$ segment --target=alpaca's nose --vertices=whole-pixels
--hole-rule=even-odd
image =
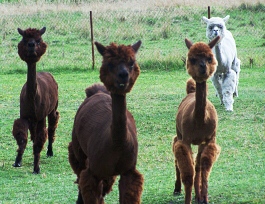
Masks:
[[[30,47],[34,47],[35,46],[34,42],[28,42],[28,46]]]
[[[198,65],[200,65],[200,69],[199,70],[201,74],[205,74],[206,72],[206,63],[204,62],[202,62]]]
[[[212,31],[215,33],[213,34],[217,36],[218,34],[218,29]]]
[[[127,79],[128,77],[128,71],[124,68],[123,68],[119,71],[118,76],[123,79]]]

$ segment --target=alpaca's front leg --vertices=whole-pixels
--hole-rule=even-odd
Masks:
[[[52,145],[55,139],[55,131],[57,127],[59,118],[59,112],[54,110],[54,111],[51,112],[48,116],[48,144],[47,157],[49,157],[53,156],[53,154]]]
[[[135,170],[131,170],[120,176],[119,185],[119,193],[120,203],[123,204],[140,204],[141,202],[141,197],[143,189],[143,185],[144,179],[142,175],[138,170],[134,169]]]
[[[79,182],[79,189],[80,189],[78,198],[77,203],[83,203],[79,201],[83,201],[86,204],[104,204],[104,200],[102,195],[103,187],[103,182],[94,176],[88,167],[81,172]],[[81,190],[81,195],[80,193]]]
[[[22,157],[27,144],[28,130],[28,121],[24,119],[20,119],[15,120],[13,126],[13,132],[12,130],[13,135],[17,142],[18,147],[17,151],[17,155],[15,161],[16,162],[12,165],[15,167],[21,167],[22,165]]]
[[[236,74],[234,70],[230,70],[228,73],[224,74],[224,79],[222,84],[222,88],[223,102],[225,107],[227,111],[233,111],[233,104],[234,102],[233,95],[236,89],[236,82],[237,84]]]
[[[194,173],[195,175],[194,168],[194,162],[193,160],[191,147],[179,140],[175,143],[173,148],[175,157],[177,161],[178,168],[180,172],[180,176],[185,190],[185,204],[189,204],[191,203],[192,193],[192,189],[194,181]]]
[[[195,193],[195,199],[199,204],[201,200],[201,154],[205,146],[206,145],[202,144],[200,145],[199,145],[195,163],[195,179],[194,183]]]
[[[40,172],[39,162],[40,160],[40,153],[43,148],[45,141],[46,143],[47,138],[46,121],[44,118],[43,120],[38,122],[36,131],[36,135],[34,141],[33,147],[34,161],[34,168],[33,173],[35,174],[39,174]]]
[[[220,153],[221,149],[219,146],[214,143],[209,143],[204,149],[201,155],[201,177],[202,175],[201,182],[201,202],[204,203],[208,203],[208,180],[213,164],[217,159]]]

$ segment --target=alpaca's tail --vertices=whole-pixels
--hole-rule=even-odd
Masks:
[[[186,83],[186,90],[187,94],[188,94],[192,93],[196,91],[196,85],[195,81],[191,78],[189,78]]]
[[[109,93],[104,85],[99,84],[95,84],[89,87],[85,90],[87,98],[88,98],[95,94],[99,92],[103,92],[104,93],[109,94]]]

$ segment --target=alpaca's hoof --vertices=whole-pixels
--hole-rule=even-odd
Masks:
[[[39,174],[40,172],[40,168],[39,167],[33,170],[33,174]]]
[[[177,196],[181,194],[181,192],[179,191],[175,191],[174,189],[173,196]]]
[[[47,157],[52,157],[53,155],[53,151],[47,151]]]
[[[32,174],[39,174],[41,172],[39,171],[33,171]]]
[[[22,165],[22,163],[20,161],[19,163],[15,163],[11,166],[16,167],[21,167]]]

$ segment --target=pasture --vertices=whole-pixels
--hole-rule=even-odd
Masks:
[[[20,2],[10,1],[14,3],[1,3],[0,76],[0,184],[1,188],[0,203],[6,204],[21,203],[74,203],[77,197],[77,186],[74,182],[76,178],[69,164],[67,147],[70,140],[73,122],[76,111],[85,97],[85,87],[99,81],[98,67],[101,61],[99,54],[95,50],[96,62],[95,70],[91,69],[89,18],[88,9],[95,9],[95,39],[106,45],[113,41],[130,44],[142,38],[143,44],[137,58],[141,69],[141,73],[133,89],[127,96],[127,104],[136,121],[138,133],[139,151],[137,167],[145,179],[142,204],[182,204],[185,195],[173,196],[175,178],[174,159],[172,152],[172,139],[175,134],[175,116],[178,106],[185,94],[185,83],[188,77],[181,59],[187,52],[184,43],[185,36],[191,38],[194,42],[200,40],[206,42],[205,27],[199,20],[202,15],[207,16],[207,9],[202,6],[191,9],[173,2],[167,6],[158,1],[164,9],[157,13],[149,7],[133,7],[132,12],[128,5],[117,2],[115,7],[106,8],[103,4],[101,13],[95,3],[72,4],[70,1],[66,3],[48,3],[41,1],[35,4],[36,9]],[[264,4],[246,7],[236,4],[229,8],[215,5],[212,14],[224,16],[228,13],[231,17],[227,27],[234,35],[238,45],[239,58],[243,61],[239,84],[239,97],[235,99],[234,112],[226,112],[220,104],[210,80],[208,84],[208,97],[216,107],[219,119],[217,142],[222,148],[220,156],[213,167],[209,182],[209,203],[245,203],[256,204],[265,203],[265,162],[264,158],[265,126],[265,60],[264,50],[265,38],[262,25],[264,21]],[[59,84],[59,110],[61,115],[54,144],[54,157],[46,158],[47,141],[41,155],[40,164],[41,172],[38,176],[32,174],[33,153],[32,155],[32,141],[29,141],[23,157],[23,165],[20,169],[12,167],[16,154],[17,145],[12,135],[13,120],[19,117],[19,95],[22,87],[26,80],[26,65],[17,55],[17,43],[21,40],[16,27],[26,28],[30,26],[39,28],[46,26],[47,30],[42,39],[48,43],[48,51],[37,65],[37,71],[50,71]],[[106,204],[118,204],[117,180],[112,192],[106,198]],[[249,58],[254,58],[253,67],[249,66]],[[126,16],[125,20],[128,24],[123,24],[123,16]],[[127,8],[121,17],[122,8]],[[5,13],[5,8],[10,10]]]

